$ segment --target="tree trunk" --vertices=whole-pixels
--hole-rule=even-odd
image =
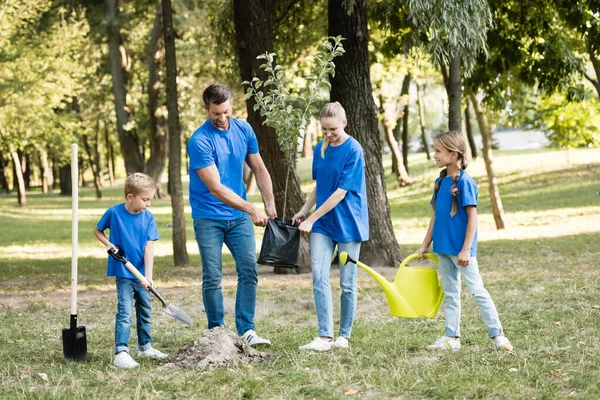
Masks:
[[[466,134],[468,141],[472,158],[474,161],[477,157],[477,150],[472,131],[471,116],[470,110],[472,108],[470,99],[467,98],[465,110],[465,126]]]
[[[12,149],[11,148],[10,152],[13,162],[13,170],[15,178],[14,182],[16,183],[13,185],[17,187],[18,200],[18,204],[22,207],[27,207],[26,191],[20,157],[18,152]]]
[[[490,200],[491,200],[492,211],[497,229],[505,229],[504,216],[504,212],[497,181],[493,167],[493,159],[492,152],[491,135],[485,111],[481,104],[478,101],[475,95],[471,95],[471,99],[476,115],[482,139],[483,147],[483,155],[488,179]]]
[[[399,117],[398,117],[394,131],[394,137],[399,144],[403,136],[401,129],[404,125],[405,115],[405,109],[408,104],[411,77],[407,74],[403,80],[402,86],[400,94],[400,104],[402,110]],[[394,171],[398,169],[398,167],[396,164],[397,160],[394,158],[392,158],[392,170]],[[403,166],[399,168],[406,169],[407,164],[403,162]],[[403,149],[402,154],[404,157],[404,144],[402,148]]]
[[[425,109],[423,97],[424,97],[424,89],[423,85],[417,85],[418,99],[419,113],[421,132],[421,138],[423,147],[426,154],[427,160],[431,160],[431,156],[429,150],[429,146],[427,141],[425,125]]]
[[[403,120],[402,129],[402,158],[404,166],[408,174],[409,170],[408,161],[409,143],[409,92],[411,80],[411,75],[407,74],[404,79],[403,84],[403,91],[406,84],[406,94],[402,116]]]
[[[72,196],[72,186],[71,165],[70,163],[59,167],[60,196]]]
[[[87,154],[90,166],[93,176],[93,181],[97,199],[102,199],[102,186],[99,166],[95,162],[96,157],[89,143],[88,136],[84,134],[81,135],[85,150]],[[99,124],[97,122],[97,130]]]
[[[460,57],[456,56],[450,61],[447,91],[449,102],[449,115],[448,130],[461,132],[462,128],[461,116],[462,114],[462,106],[461,102],[462,94],[462,85],[461,66]]]
[[[591,77],[586,73],[584,75],[593,85],[597,92],[600,98],[600,61],[597,57],[597,49],[592,41],[597,39],[596,38],[592,38],[589,34],[586,39],[587,45],[587,49],[590,60],[596,75],[595,79]]]
[[[401,260],[400,250],[393,230],[383,171],[376,108],[372,93],[372,85],[370,79],[367,20],[367,9],[365,0],[356,0],[352,6],[353,10],[346,10],[347,3],[339,0],[329,0],[328,7],[329,35],[334,37],[340,35],[346,39],[343,44],[346,52],[336,63],[335,77],[331,79],[331,100],[340,102],[346,111],[348,121],[347,132],[360,142],[365,152],[367,192],[369,206],[370,240],[364,243],[361,249],[361,260],[368,264],[377,265],[398,266]]]
[[[107,170],[109,179],[109,183],[112,188],[115,182],[114,163],[115,165],[114,158],[114,150],[109,138],[109,131],[108,126],[104,123],[104,136],[106,147],[106,152]]]
[[[125,129],[130,119],[130,109],[127,104],[126,99],[127,92],[126,87],[126,72],[123,67],[123,62],[122,53],[126,54],[121,42],[120,25],[117,3],[117,0],[105,0],[107,17],[107,38],[113,87],[114,101],[119,139],[121,148],[121,152],[125,165],[126,173],[140,172],[144,171],[144,162],[140,150],[139,138],[133,129]]]
[[[166,57],[166,81],[168,116],[169,146],[169,163],[168,167],[169,187],[169,192],[171,196],[172,217],[173,221],[172,233],[174,262],[175,266],[184,266],[190,263],[186,245],[186,228],[183,195],[181,175],[181,141],[177,97],[177,69],[172,16],[172,9],[171,0],[162,0],[162,8],[163,28]]]
[[[150,41],[148,49],[148,56],[149,60],[148,67],[148,110],[150,121],[150,157],[146,165],[145,172],[155,180],[156,184],[156,198],[163,198],[161,182],[162,176],[166,163],[168,148],[168,140],[164,128],[164,118],[158,116],[159,104],[159,90],[161,83],[159,74],[160,64],[164,57],[164,52],[158,49],[161,35],[163,29],[162,22],[162,11],[161,0],[156,0],[156,13]]]
[[[384,104],[384,97],[380,92],[379,97],[379,112],[382,117],[384,129],[386,133],[386,141],[392,153],[393,166],[397,167],[393,170],[400,186],[406,186],[411,184],[415,181],[411,178],[410,178],[401,160],[401,156],[398,144],[394,136],[394,130],[388,116],[385,111]]]
[[[8,178],[8,165],[9,163],[5,160],[4,156],[1,152],[0,155],[0,185],[4,190],[6,194],[10,194],[10,188]]]
[[[245,173],[247,167],[247,174],[245,179],[247,196],[248,195],[254,195],[256,192],[257,186],[255,176],[253,172],[245,165]]]
[[[267,51],[273,52],[271,18],[271,0],[234,0],[234,19],[239,66],[242,80],[249,81],[256,76],[263,80],[267,80],[267,74],[258,67],[263,63],[255,58]],[[253,107],[255,103],[253,99],[248,99],[246,104],[248,119],[256,134],[263,159],[272,179],[276,206],[278,216],[283,218],[286,174],[281,171],[287,171],[286,161],[278,143],[276,132],[271,128],[263,124],[259,113],[254,111]],[[289,218],[299,211],[305,201],[305,194],[301,191],[300,181],[294,169],[290,175],[287,191],[287,213],[285,217]],[[299,256],[299,267],[296,272],[307,272],[311,270],[308,238],[302,234]],[[276,267],[274,273],[288,273],[291,269]]]
[[[24,184],[26,190],[31,187],[31,177],[32,173],[31,164],[31,158],[29,153],[25,153],[20,150],[17,152],[20,158],[21,163],[21,167]]]
[[[42,186],[42,192],[46,194],[50,191],[51,185],[52,175],[52,171],[49,166],[47,154],[46,150],[40,148],[40,163]]]

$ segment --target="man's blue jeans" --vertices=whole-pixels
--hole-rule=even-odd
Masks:
[[[115,327],[115,354],[121,351],[125,351],[129,353],[129,348],[128,344],[130,333],[132,318],[132,303],[135,298],[136,318],[136,326],[138,342],[138,349],[143,352],[151,347],[151,338],[150,334],[151,326],[151,299],[150,292],[146,290],[138,280],[116,277],[116,285],[118,300]]]
[[[336,243],[326,235],[312,232],[311,237],[310,248],[312,268],[313,286],[313,291],[319,327],[318,335],[324,337],[333,337],[333,313],[332,296],[330,282],[330,270],[333,253],[337,244],[339,252],[345,251],[356,261],[359,257],[361,242]],[[341,290],[340,309],[340,323],[339,336],[350,338],[356,309],[357,297],[357,268],[355,264],[349,262],[345,265],[340,264],[340,286]]]
[[[199,247],[202,266],[202,292],[204,305],[207,316],[209,329],[224,325],[224,310],[221,284],[222,278],[222,247],[225,242],[236,263],[238,279],[235,308],[235,317],[237,333],[241,335],[247,331],[254,328],[254,316],[255,312],[258,278],[258,269],[256,261],[256,245],[253,225],[250,215],[246,214],[242,217],[234,220],[220,220],[194,219],[195,238]]]

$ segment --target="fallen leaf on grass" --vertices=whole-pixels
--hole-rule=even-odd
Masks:
[[[600,309],[600,305],[593,305],[592,308],[595,309]]]
[[[518,369],[514,367],[510,367],[512,368],[509,368],[509,372],[518,372]]]
[[[554,325],[560,327],[562,325],[560,321],[558,321],[554,323]]]
[[[358,390],[350,389],[352,390],[348,390],[345,392],[344,393],[345,396],[349,396],[358,394],[359,392]]]

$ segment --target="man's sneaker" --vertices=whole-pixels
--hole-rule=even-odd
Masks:
[[[496,350],[501,351],[511,352],[513,351],[513,347],[509,341],[508,338],[503,335],[499,335],[494,338],[494,342],[496,347]]]
[[[332,340],[330,341],[323,339],[319,337],[314,338],[309,344],[298,347],[301,350],[326,351],[327,351],[331,350],[334,345],[334,343]]]
[[[254,330],[248,330],[241,336],[247,341],[250,346],[265,345],[271,345],[271,343],[269,340],[259,337]]]
[[[125,368],[129,369],[138,367],[139,365],[130,355],[130,354],[124,351],[123,352],[116,354],[113,363],[114,366],[118,368]]]
[[[452,338],[447,336],[443,336],[435,341],[433,344],[425,346],[429,350],[434,350],[453,351],[455,352],[461,349],[460,338]]]
[[[349,348],[349,343],[347,338],[340,336],[335,340],[334,344],[333,342],[333,347],[344,348]]]
[[[169,356],[168,355],[152,347],[148,349],[143,351],[138,351],[138,356],[153,359],[165,359]]]

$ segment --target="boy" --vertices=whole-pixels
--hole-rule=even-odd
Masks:
[[[94,229],[95,236],[108,248],[118,247],[123,250],[127,258],[146,278],[153,287],[153,241],[159,239],[154,215],[147,210],[155,192],[155,184],[149,176],[141,173],[133,173],[126,178],[124,191],[126,201],[107,210]],[[134,368],[140,365],[130,356],[128,344],[132,315],[132,303],[135,298],[137,336],[138,340],[138,356],[156,359],[165,359],[167,355],[153,348],[151,342],[150,330],[151,326],[151,300],[149,291],[123,264],[109,256],[108,263],[107,276],[115,276],[118,299],[115,327],[115,357],[112,365],[118,368]],[[105,229],[110,229],[110,242],[104,233]]]

